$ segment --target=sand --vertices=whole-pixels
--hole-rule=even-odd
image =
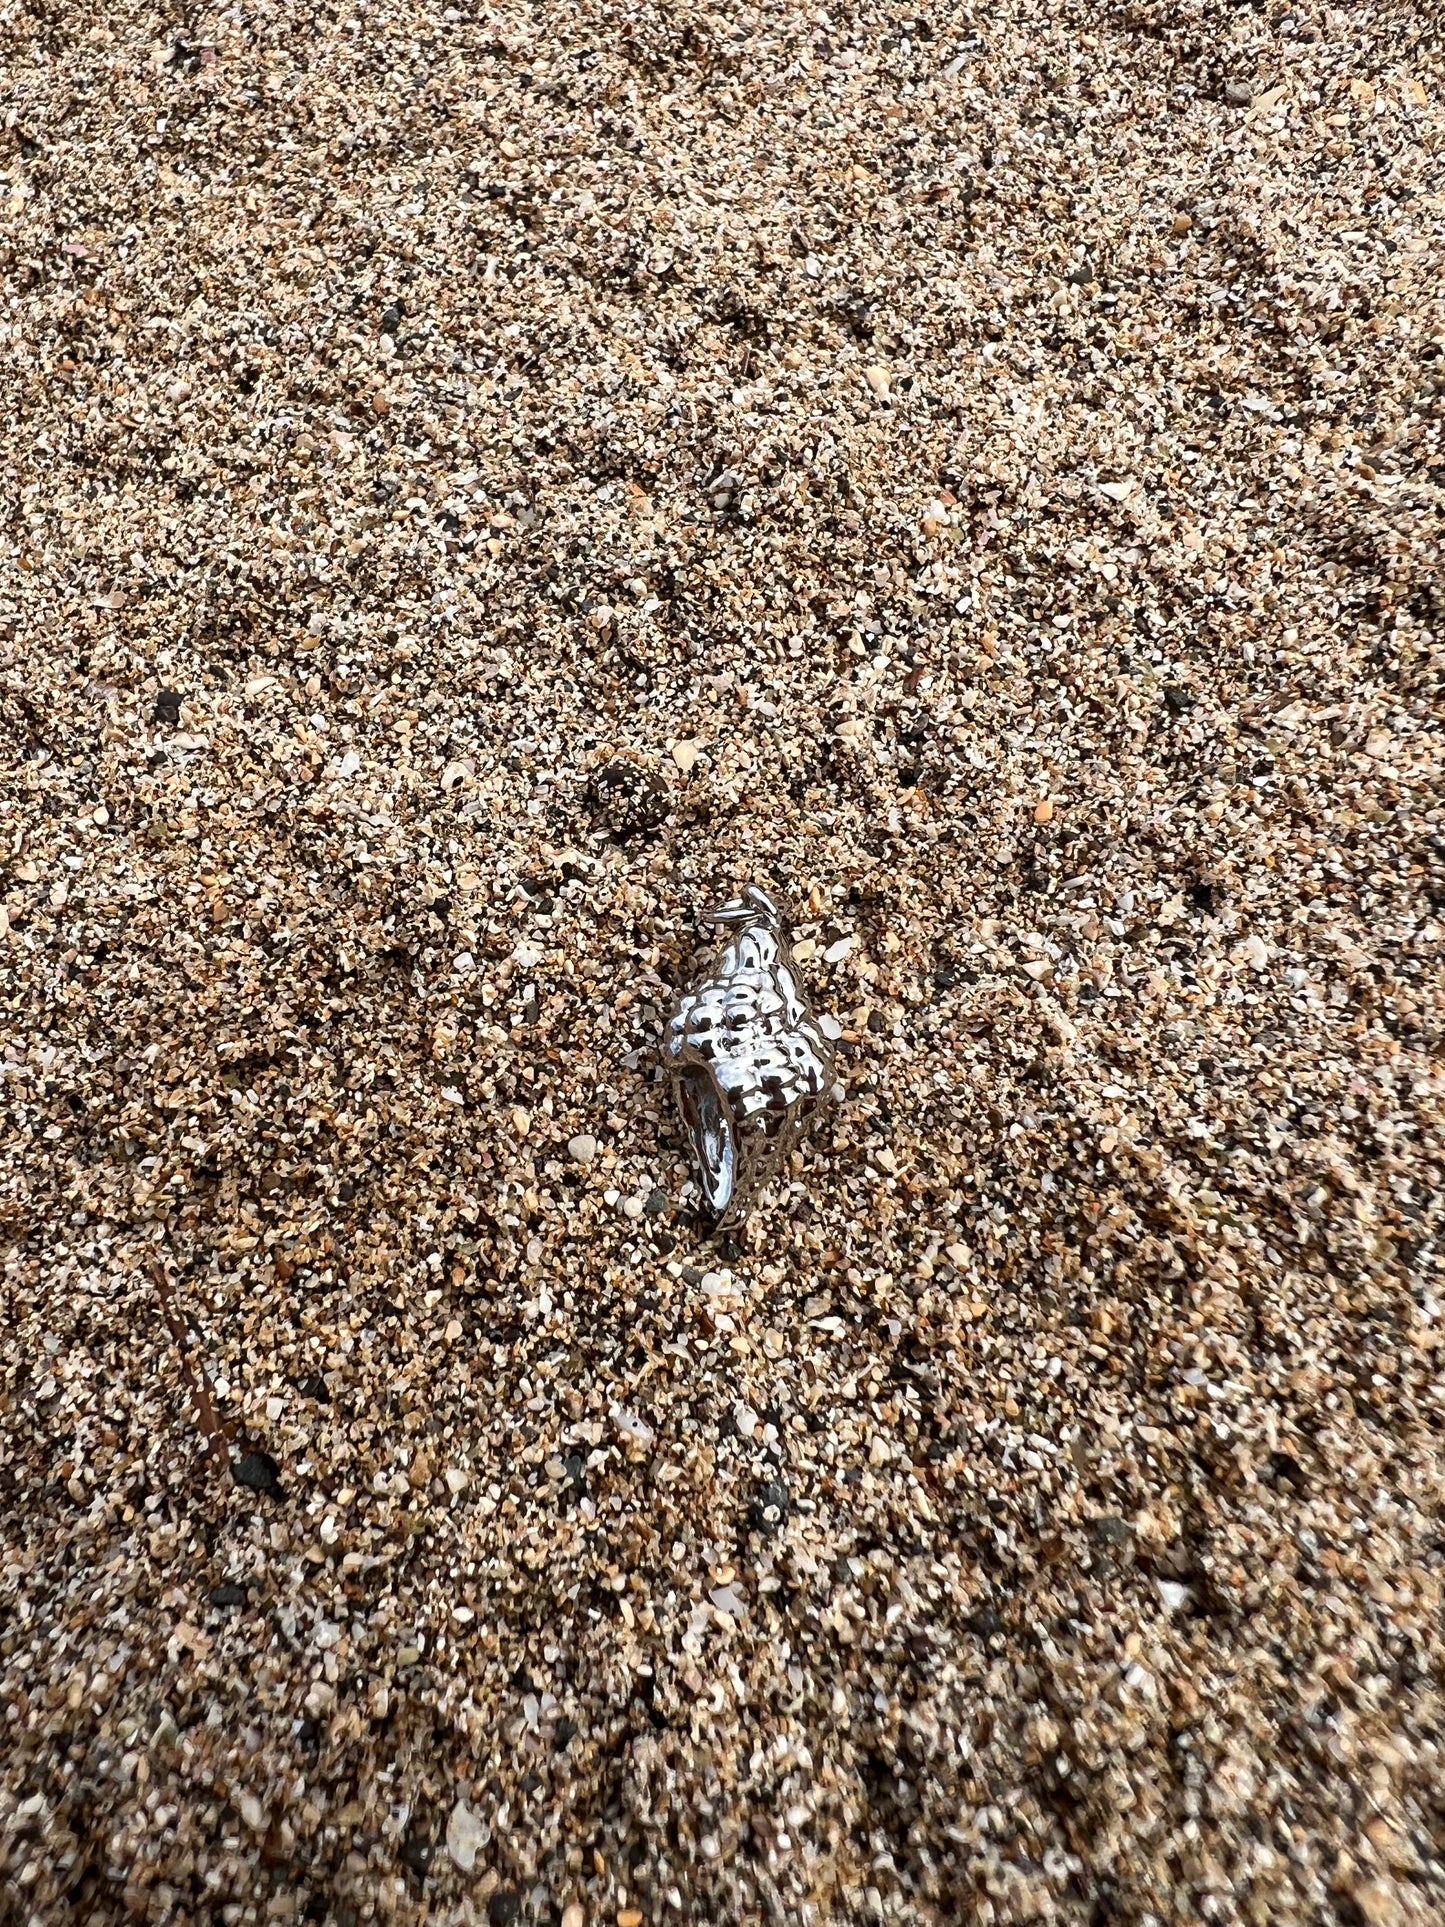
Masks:
[[[0,342],[4,1351],[0,1419],[0,1916],[18,1923],[1007,1923],[1427,1927],[1445,1906],[1442,1728],[1442,665],[1445,661],[1445,61],[1428,6],[929,11],[392,7],[14,10],[5,22]],[[788,899],[808,992],[837,1027],[846,1097],[735,1236],[708,1235],[656,1063],[660,1021],[699,949],[698,913],[754,881]]]

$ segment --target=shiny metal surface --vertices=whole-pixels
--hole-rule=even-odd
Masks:
[[[723,943],[707,960],[695,986],[676,1000],[663,1036],[662,1056],[704,1200],[722,1227],[744,1219],[760,1187],[772,1178],[833,1094],[834,1052],[802,994],[780,907],[764,890],[751,885],[741,897],[710,913],[709,921],[726,931]]]

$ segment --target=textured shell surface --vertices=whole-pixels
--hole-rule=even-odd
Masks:
[[[799,983],[780,909],[771,897],[755,887],[713,913],[711,920],[730,934],[706,964],[697,985],[677,1000],[666,1028],[662,1050],[705,1199],[723,1224],[737,1222],[747,1211],[759,1187],[773,1175],[832,1093],[833,1048],[810,1010]]]

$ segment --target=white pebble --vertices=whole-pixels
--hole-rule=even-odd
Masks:
[[[454,1806],[448,1820],[446,1831],[446,1844],[450,1858],[460,1871],[470,1874],[474,1869],[478,1850],[484,1844],[483,1829],[477,1817],[463,1800],[459,1799]]]

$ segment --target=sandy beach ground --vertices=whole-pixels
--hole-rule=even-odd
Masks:
[[[1445,1911],[1442,1521],[1442,668],[1445,664],[1445,55],[1434,7],[1138,3],[962,9],[132,5],[29,0],[0,14],[0,1306],[0,1919],[37,1926],[425,1923],[1430,1927]],[[753,880],[789,899],[809,993],[837,1026],[846,1096],[735,1238],[707,1234],[654,1050],[706,908]]]

